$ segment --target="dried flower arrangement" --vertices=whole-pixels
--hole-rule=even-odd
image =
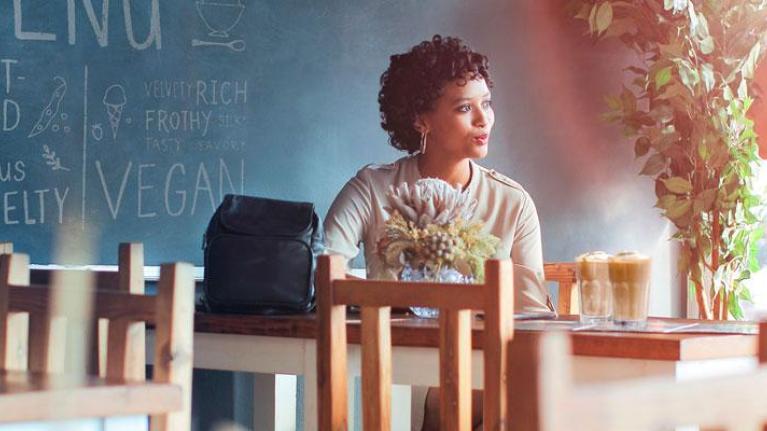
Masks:
[[[390,206],[385,208],[390,215],[385,225],[384,232],[377,245],[378,252],[387,267],[401,273],[405,271],[421,271],[425,280],[445,281],[445,270],[455,270],[467,280],[481,282],[484,277],[484,261],[495,254],[500,239],[483,231],[484,223],[471,220],[478,203],[469,197],[468,193],[439,179],[428,178],[419,180],[414,184],[403,183],[397,187],[391,186],[387,195]]]

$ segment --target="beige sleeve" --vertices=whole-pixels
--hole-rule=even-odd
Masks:
[[[541,234],[538,216],[533,200],[529,195],[525,193],[521,212],[515,232],[511,253],[511,257],[514,264],[515,302],[515,309],[524,312],[532,312],[548,310],[553,311],[544,279]]]
[[[347,260],[353,259],[359,252],[362,240],[370,219],[371,209],[370,189],[359,173],[348,181],[336,197],[327,213],[324,223],[326,254],[339,254],[345,256]]]

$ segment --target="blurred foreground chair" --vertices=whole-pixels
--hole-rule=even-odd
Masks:
[[[363,430],[390,431],[391,375],[391,347],[390,314],[391,307],[421,306],[439,308],[441,431],[469,431],[471,427],[471,310],[483,310],[485,314],[483,343],[484,363],[484,389],[483,418],[486,430],[496,430],[505,418],[505,373],[506,349],[513,335],[513,276],[511,260],[488,260],[485,267],[485,284],[475,285],[347,279],[345,273],[346,265],[342,256],[319,256],[317,275],[318,303],[318,416],[320,430],[347,430],[347,366],[346,305],[361,305],[361,355]]]
[[[759,367],[755,371],[745,374],[705,378],[681,382],[668,378],[646,378],[606,383],[574,384],[569,336],[564,333],[548,332],[521,342],[514,340],[509,349],[508,411],[510,420],[508,429],[514,431],[620,431],[671,430],[681,426],[696,425],[706,429],[741,431],[746,430],[762,430],[762,424],[767,421],[767,401],[764,394],[767,387],[767,324],[761,323],[759,330]]]
[[[544,263],[544,279],[548,282],[555,282],[558,286],[558,299],[556,307],[558,315],[579,314],[579,300],[576,281],[576,271],[574,262],[557,262],[555,263]]]
[[[191,264],[174,263],[162,265],[157,297],[132,293],[98,285],[99,278],[112,277],[86,271],[65,270],[49,274],[51,285],[30,285],[29,257],[22,254],[5,254],[0,257],[0,422],[51,420],[149,414],[151,430],[189,430],[191,418],[191,388],[194,285]],[[92,312],[91,319],[109,319],[105,379],[90,375],[82,379],[75,378],[88,368],[85,360],[80,364],[71,364],[64,361],[73,357],[71,351],[75,348],[65,343],[83,335],[65,333],[72,327],[86,328],[90,325],[62,315],[54,300],[62,301],[79,289],[89,294],[80,306]],[[155,326],[155,359],[152,382],[142,381],[145,357],[140,357],[129,347],[135,322],[152,322]],[[124,272],[118,272],[117,278],[129,277]],[[22,331],[19,322],[26,323]],[[136,274],[136,267],[129,273]]]
[[[126,375],[132,380],[144,380],[146,376],[145,368],[146,327],[143,321],[134,322],[122,320],[97,319],[91,329],[91,345],[98,345],[98,349],[90,349],[88,368],[88,373],[105,377],[107,372],[106,352],[109,348],[108,343],[110,330],[114,339],[126,338],[124,351],[116,351],[122,343],[112,342],[113,355],[119,354],[127,357],[125,361],[111,361],[112,366],[125,362],[129,368]],[[144,263],[144,249],[142,243],[120,243],[118,247],[118,266],[117,271],[105,270],[89,270],[93,277],[95,288],[102,290],[135,294],[145,294]],[[50,285],[54,274],[64,274],[68,271],[81,271],[77,269],[44,269],[36,268],[30,270],[30,283],[34,285]],[[20,358],[19,362],[24,363],[26,359]]]

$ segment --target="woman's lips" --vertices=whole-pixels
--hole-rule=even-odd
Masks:
[[[477,143],[482,145],[487,144],[489,137],[489,135],[487,134],[482,134],[474,137],[473,140]]]

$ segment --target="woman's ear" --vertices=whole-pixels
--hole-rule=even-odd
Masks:
[[[421,134],[428,133],[429,128],[428,127],[427,123],[423,117],[424,116],[418,116],[415,121],[414,123],[414,127],[416,131],[417,131]]]

